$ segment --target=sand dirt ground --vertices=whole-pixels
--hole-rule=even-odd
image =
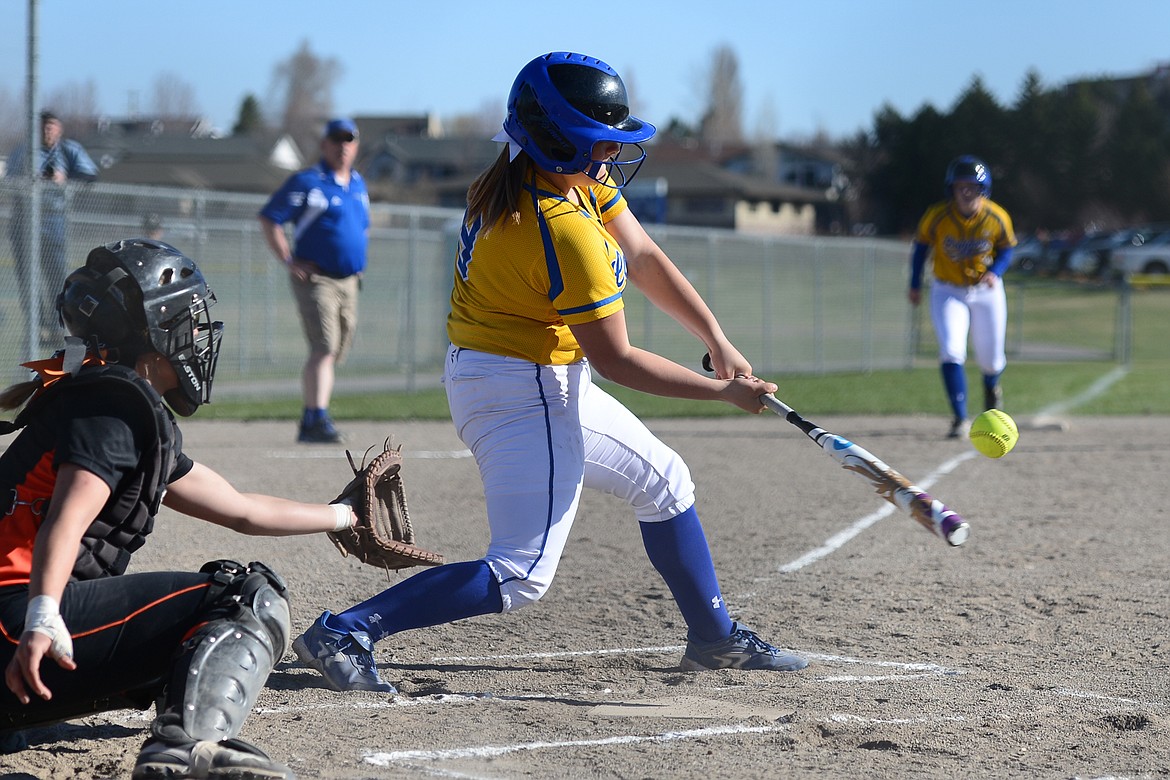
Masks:
[[[1001,461],[977,456],[966,441],[944,440],[945,421],[932,417],[817,419],[818,423],[860,443],[968,518],[973,532],[964,547],[950,548],[877,498],[860,478],[842,470],[792,427],[773,415],[729,419],[651,421],[651,428],[686,457],[698,482],[700,508],[731,613],[772,641],[812,659],[802,673],[678,672],[685,631],[673,602],[642,552],[633,515],[609,497],[586,493],[557,581],[542,602],[512,615],[485,617],[391,637],[375,648],[382,675],[401,689],[398,695],[332,692],[290,653],[276,667],[242,735],[293,767],[301,778],[698,778],[1157,777],[1170,775],[1170,685],[1166,641],[1170,601],[1167,477],[1170,467],[1170,420],[1163,418],[1074,418],[1068,431],[1023,430],[1018,448]],[[387,575],[341,558],[325,538],[249,539],[167,512],[131,569],[192,568],[217,557],[265,561],[282,573],[292,589],[294,632],[302,632],[323,609],[341,610],[387,587]],[[393,434],[408,456],[404,468],[419,542],[457,560],[479,557],[487,540],[478,473],[447,422],[346,425],[356,450]],[[349,475],[341,448],[293,445],[293,424],[187,421],[186,450],[246,489],[327,501]],[[29,749],[0,757],[2,779],[127,778],[151,714],[119,710],[31,732]]]

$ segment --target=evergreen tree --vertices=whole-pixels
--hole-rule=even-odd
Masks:
[[[1135,221],[1146,221],[1170,214],[1170,201],[1167,172],[1170,168],[1170,154],[1167,150],[1170,142],[1170,123],[1151,97],[1144,84],[1135,84],[1119,108],[1104,155],[1106,167],[1110,174],[1102,189],[1103,198]]]
[[[264,129],[264,122],[258,99],[250,92],[242,101],[239,110],[237,120],[232,129],[232,136],[246,136],[256,134]]]

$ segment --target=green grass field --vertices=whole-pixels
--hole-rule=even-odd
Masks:
[[[800,374],[768,376],[780,385],[778,396],[792,407],[812,417],[828,414],[896,415],[914,414],[949,415],[937,366],[933,363],[934,337],[927,324],[913,369],[818,375]],[[1170,415],[1170,338],[1166,329],[1170,318],[1170,288],[1152,290],[1136,290],[1132,298],[1133,318],[1131,360],[1125,375],[1088,403],[1069,409],[1066,414]],[[1115,294],[1077,286],[1038,285],[1022,300],[1009,291],[1009,335],[1014,328],[1024,343],[1087,346],[1108,352],[1113,341],[1117,307]],[[1076,398],[1118,367],[1111,361],[1028,361],[1011,357],[1003,379],[1006,410],[1013,414],[1027,415]],[[448,419],[448,410],[442,389],[412,393],[339,394],[333,399],[332,412],[338,420]],[[725,404],[661,398],[606,384],[606,388],[641,417],[690,417],[740,414],[738,410]],[[301,412],[298,398],[290,396],[260,400],[226,399],[199,410],[200,419],[296,419]],[[982,393],[977,368],[968,363],[968,380],[973,404],[980,403]]]
[[[934,366],[907,370],[838,375],[777,377],[780,399],[810,417],[828,414],[900,415],[911,414],[948,415],[938,371]],[[1012,363],[1003,377],[1006,409],[1012,414],[1026,415],[1078,396],[1116,367],[1108,363]],[[1135,364],[1127,374],[1087,405],[1071,409],[1068,414],[1170,415],[1170,363]],[[332,414],[340,420],[448,419],[447,401],[441,389],[412,393],[384,393],[340,395],[333,399]],[[740,414],[739,410],[725,404],[661,398],[606,384],[605,388],[642,417],[690,417]],[[296,419],[300,412],[299,400],[294,397],[259,401],[232,400],[208,405],[198,412],[199,419]],[[981,391],[977,372],[968,371],[973,403],[980,403]]]

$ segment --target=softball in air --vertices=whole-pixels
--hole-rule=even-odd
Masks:
[[[1018,429],[1013,419],[1003,411],[996,409],[990,409],[980,414],[973,420],[969,430],[969,438],[977,451],[990,458],[1000,458],[1012,450],[1018,439]]]

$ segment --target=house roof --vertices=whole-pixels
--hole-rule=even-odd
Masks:
[[[435,165],[478,173],[497,158],[502,148],[501,144],[486,139],[389,137],[375,149],[370,149],[370,154],[387,154],[405,163],[415,165]]]
[[[422,114],[420,115],[391,115],[355,116],[352,120],[357,124],[363,145],[377,143],[389,136],[397,136],[427,138],[441,137],[442,131],[438,118],[432,114]]]
[[[645,162],[637,175],[637,182],[644,183],[653,178],[667,179],[670,196],[683,198],[710,197],[734,198],[754,202],[826,203],[828,199],[823,191],[779,184],[760,176],[753,176],[724,169],[715,162],[702,156],[690,157],[668,153],[657,157],[655,148],[650,148]]]
[[[79,138],[101,168],[104,181],[254,193],[274,191],[294,171],[310,163],[288,136],[262,135],[219,138],[195,135],[197,121],[149,121],[108,122],[92,128],[88,137]],[[462,203],[469,185],[499,155],[502,145],[484,138],[434,137],[435,121],[430,115],[355,117],[363,140],[356,167],[366,175],[372,198],[397,202]],[[755,203],[821,204],[829,200],[823,190],[789,185],[747,166],[733,171],[728,164],[759,150],[745,144],[714,149],[669,142],[655,142],[646,147],[648,154],[636,181],[640,189],[657,180],[666,180],[669,199],[714,198]]]
[[[192,138],[176,136],[118,138],[101,136],[83,142],[90,154],[102,169],[102,181],[242,192],[270,192],[279,186],[292,172],[307,164],[295,144],[287,137],[266,137]]]

